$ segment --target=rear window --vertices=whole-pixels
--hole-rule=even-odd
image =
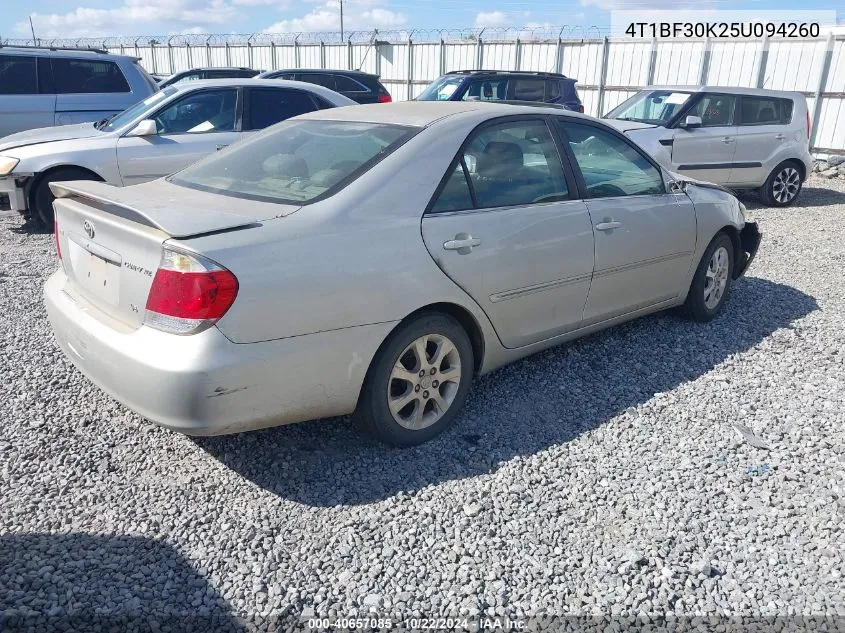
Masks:
[[[384,124],[326,121],[288,121],[234,146],[229,150],[211,156],[170,177],[174,184],[233,197],[280,203],[306,204],[336,193],[397,148],[415,133],[416,128]]]
[[[28,56],[16,56],[0,55],[0,94],[13,95],[30,95],[38,93],[36,67],[36,58]]]
[[[792,101],[786,99],[763,97],[742,96],[740,110],[739,125],[764,125],[785,124],[791,122],[793,106]]]
[[[57,94],[114,93],[130,92],[129,85],[116,63],[108,61],[53,58],[52,62],[54,81]]]
[[[348,77],[341,75],[335,75],[336,86],[336,90],[340,92],[366,92],[369,90],[360,83]]]

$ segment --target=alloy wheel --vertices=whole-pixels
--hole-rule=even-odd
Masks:
[[[705,306],[710,310],[714,310],[719,304],[724,294],[728,282],[729,268],[729,255],[727,250],[724,246],[720,246],[713,253],[710,260],[705,274],[704,299]]]
[[[402,427],[412,430],[424,429],[434,424],[443,417],[456,398],[461,381],[461,360],[457,347],[448,337],[438,334],[428,334],[415,339],[399,356],[390,374],[388,388],[388,407],[395,421]]]
[[[791,201],[797,195],[800,185],[800,177],[798,171],[793,167],[786,167],[779,172],[774,180],[772,187],[772,195],[777,202],[783,204]]]

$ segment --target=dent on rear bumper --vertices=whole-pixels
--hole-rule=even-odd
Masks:
[[[175,336],[146,327],[123,333],[101,322],[88,307],[63,291],[67,279],[61,270],[48,279],[44,292],[48,316],[60,348],[89,379],[126,406],[159,425],[191,435],[225,434],[353,412],[370,361],[393,324],[368,325],[259,343],[233,344],[215,327],[193,336]]]

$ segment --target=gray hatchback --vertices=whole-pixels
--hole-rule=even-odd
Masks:
[[[98,49],[68,49],[0,46],[0,137],[29,129],[94,121],[109,117],[144,99],[158,90],[157,84],[140,65],[135,57],[113,55]]]

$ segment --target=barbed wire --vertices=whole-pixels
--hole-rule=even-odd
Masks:
[[[609,34],[610,29],[596,26],[564,25],[563,26],[426,29],[381,30],[377,29],[340,32],[303,32],[232,34],[183,34],[72,38],[39,38],[35,40],[19,38],[0,38],[0,43],[9,46],[49,46],[81,48],[106,48],[164,46],[234,46],[311,44],[370,43],[376,40],[387,43],[416,42],[427,42],[494,41],[544,41],[562,39],[600,39]]]

